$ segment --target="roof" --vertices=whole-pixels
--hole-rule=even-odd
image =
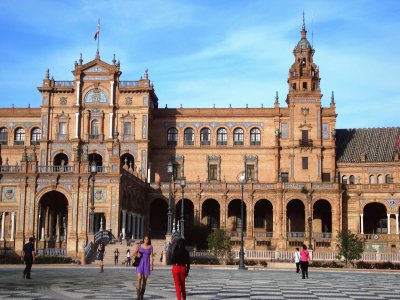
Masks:
[[[306,48],[312,49],[312,47],[308,40],[306,39],[308,38],[303,37],[298,43],[296,47],[298,49],[308,49]]]
[[[365,154],[365,163],[371,162],[373,163],[382,162],[392,162],[394,158],[395,145],[396,141],[396,136],[400,135],[400,127],[393,127],[389,128],[372,128],[350,129],[336,129],[336,149],[337,163],[361,163],[361,154]]]

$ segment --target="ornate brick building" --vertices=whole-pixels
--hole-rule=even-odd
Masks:
[[[223,228],[231,235],[233,244],[238,245],[243,224],[246,249],[288,249],[310,241],[317,251],[335,249],[337,231],[349,229],[365,237],[369,249],[389,251],[399,248],[399,228],[400,166],[398,148],[399,128],[388,128],[344,130],[336,128],[336,113],[333,92],[329,107],[322,107],[319,68],[313,61],[314,49],[307,39],[304,23],[300,40],[293,51],[295,63],[289,68],[287,104],[282,106],[277,95],[271,108],[158,108],[158,99],[146,71],[139,81],[120,81],[120,63],[113,59],[111,64],[102,61],[98,52],[95,59],[85,64],[81,58],[75,64],[72,81],[56,81],[46,72],[40,91],[42,102],[41,108],[0,108],[0,186],[1,190],[0,213],[0,247],[20,250],[29,236],[37,237],[37,248],[65,248],[71,257],[82,251],[82,246],[100,227],[137,238],[148,232],[154,237],[163,237],[167,230],[169,207],[173,218],[179,220],[183,201],[186,233],[194,225],[202,224],[214,228]],[[243,221],[240,214],[242,194],[244,210]],[[172,168],[172,176],[166,171],[169,163]]]

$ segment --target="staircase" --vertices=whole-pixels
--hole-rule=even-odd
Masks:
[[[131,243],[131,246],[127,246],[126,240],[121,244],[118,242],[114,244],[108,244],[106,247],[104,261],[103,259],[104,265],[114,265],[114,252],[118,247],[119,253],[119,261],[118,266],[122,266],[126,259],[126,253],[129,248],[131,256],[135,250],[137,244],[135,243],[141,240],[136,241]],[[163,264],[160,260],[161,254],[164,249],[165,239],[152,239],[151,242],[152,242],[154,259],[154,266],[161,265]]]

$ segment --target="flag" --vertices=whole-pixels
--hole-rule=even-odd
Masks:
[[[400,142],[399,137],[399,135],[397,135],[395,141],[395,151],[399,151]]]
[[[99,38],[100,30],[100,19],[98,19],[98,21],[97,30],[95,34],[94,39],[97,40],[98,36]]]

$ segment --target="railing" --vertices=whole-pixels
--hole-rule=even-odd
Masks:
[[[0,249],[0,256],[9,256],[15,254],[15,250],[13,249]]]
[[[99,134],[89,134],[88,137],[89,140],[97,140],[101,139],[101,135]]]
[[[313,233],[313,237],[316,239],[331,239],[332,237],[332,233],[328,232],[315,232],[317,233]]]
[[[69,173],[73,172],[73,166],[38,166],[37,168],[37,172],[40,173]]]
[[[231,231],[230,236],[233,237],[239,237],[241,236],[241,232],[239,231]],[[244,230],[243,235],[245,238],[247,235],[247,234]]]
[[[52,248],[46,248],[42,249],[38,249],[37,254],[39,256],[43,256],[60,257],[65,257],[67,256],[66,249]]]
[[[122,87],[134,87],[139,85],[139,82],[137,81],[119,81],[119,86]]]
[[[0,167],[0,172],[3,173],[16,173],[20,172],[21,168],[21,167],[17,165],[18,166],[13,166],[3,165],[1,166]]]
[[[305,232],[287,232],[287,237],[290,238],[304,238],[305,236]]]
[[[74,81],[54,81],[54,86],[59,87],[73,87],[74,85]]]
[[[272,238],[273,234],[273,232],[254,232],[254,237],[263,237]]]
[[[313,141],[311,140],[299,140],[299,146],[302,147],[312,147],[313,145]]]
[[[61,140],[59,141],[64,140],[69,140],[69,134],[67,134],[57,133],[56,136],[56,140]]]

